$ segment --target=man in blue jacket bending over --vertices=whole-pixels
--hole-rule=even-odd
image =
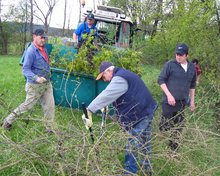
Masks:
[[[99,74],[96,80],[102,79],[105,81],[110,82],[106,89],[101,92],[89,105],[87,109],[88,113],[89,119],[86,119],[84,115],[82,117],[87,128],[92,126],[92,114],[101,109],[109,105],[109,104],[113,104],[118,117],[118,121],[121,127],[130,134],[126,147],[125,164],[125,174],[137,173],[138,169],[138,155],[140,152],[142,157],[141,162],[141,167],[146,170],[147,174],[151,175],[152,171],[152,166],[150,161],[150,157],[152,148],[151,143],[151,134],[152,122],[154,113],[157,108],[157,104],[150,93],[148,89],[143,82],[139,76],[132,72],[124,69],[113,66],[111,62],[102,62],[99,69]]]

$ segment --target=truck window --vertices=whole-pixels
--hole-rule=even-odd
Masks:
[[[98,28],[98,34],[99,38],[98,36],[99,43],[103,44],[114,45],[118,40],[117,33],[119,36],[119,26],[120,28],[119,24],[101,21],[97,21],[96,27]]]
[[[130,35],[131,31],[130,24],[126,22],[122,22],[120,25],[120,32],[119,36],[118,45],[119,47],[128,48],[130,44]]]

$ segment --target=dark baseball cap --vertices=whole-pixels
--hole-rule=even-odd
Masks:
[[[95,19],[94,15],[91,13],[87,15],[87,19]]]
[[[48,37],[43,29],[36,29],[33,34],[37,36]]]
[[[99,73],[96,79],[97,80],[101,79],[103,75],[105,70],[114,65],[110,62],[104,62],[106,61],[102,62],[99,68]]]
[[[180,45],[179,43],[176,47],[176,54],[188,54],[188,46],[186,44],[182,43]]]

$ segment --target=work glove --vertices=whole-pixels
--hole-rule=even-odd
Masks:
[[[103,113],[106,113],[107,114],[109,110],[108,106],[107,106],[101,109],[102,114]]]
[[[82,118],[85,126],[87,130],[91,127],[92,127],[93,124],[92,119],[92,113],[91,112],[87,110],[88,118],[88,120],[85,115],[84,113],[82,116]]]
[[[36,82],[39,83],[43,83],[47,81],[44,77],[37,77]]]

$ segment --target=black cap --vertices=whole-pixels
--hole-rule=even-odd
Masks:
[[[182,43],[180,45],[179,43],[176,47],[176,54],[188,54],[188,46],[186,44]]]
[[[38,36],[47,37],[48,37],[43,29],[36,29],[33,34]]]
[[[93,14],[91,13],[87,15],[87,19],[95,19]]]
[[[100,66],[99,69],[99,73],[96,79],[97,80],[101,79],[105,70],[113,65],[111,62],[107,62],[103,61]]]

